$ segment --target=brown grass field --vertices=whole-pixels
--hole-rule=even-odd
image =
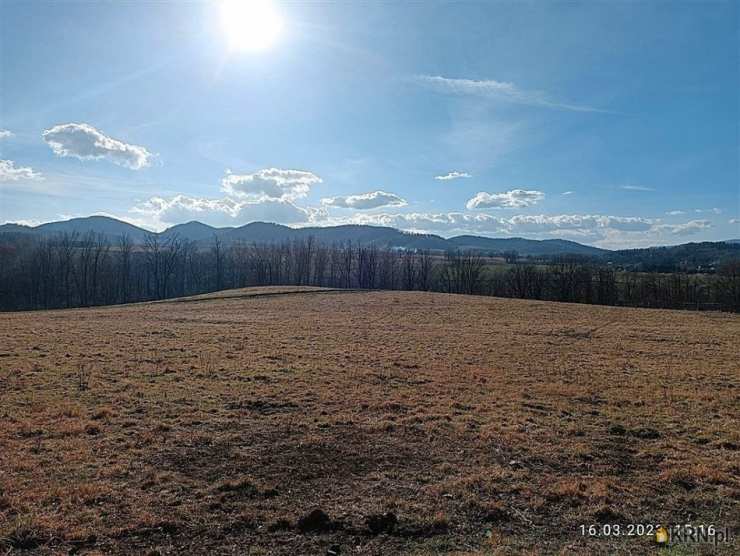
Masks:
[[[182,554],[588,554],[656,552],[654,536],[582,537],[579,525],[685,523],[735,527],[740,523],[740,389],[740,315],[618,308],[426,293],[333,291],[310,288],[265,288],[233,291],[186,300],[103,308],[0,314],[0,552]],[[737,541],[721,547],[670,547],[663,554],[737,553]]]

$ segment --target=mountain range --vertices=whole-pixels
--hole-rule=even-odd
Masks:
[[[606,250],[560,239],[534,240],[519,238],[491,238],[463,235],[446,239],[438,235],[409,233],[388,227],[363,225],[345,225],[326,227],[312,227],[294,228],[274,223],[254,222],[238,227],[227,227],[217,228],[195,221],[173,226],[159,233],[159,237],[166,238],[176,235],[181,238],[201,243],[210,243],[215,235],[227,245],[238,241],[249,243],[267,243],[288,241],[312,236],[316,241],[324,243],[340,243],[350,241],[358,244],[409,249],[429,249],[433,250],[472,249],[494,252],[515,251],[522,255],[538,256],[564,254],[596,255],[603,254]],[[150,232],[129,223],[105,216],[92,216],[48,223],[33,227],[14,224],[0,225],[0,233],[54,234],[68,232],[86,233],[91,231],[113,240],[126,233],[134,243],[142,243]]]
[[[405,232],[389,227],[362,225],[342,225],[338,226],[293,228],[275,223],[254,222],[238,227],[214,227],[195,221],[173,226],[159,233],[159,237],[166,238],[176,235],[181,238],[207,245],[217,236],[225,245],[240,241],[247,243],[270,243],[312,237],[319,242],[331,244],[349,242],[358,244],[405,249],[426,249],[443,251],[458,249],[470,249],[490,253],[499,253],[515,251],[522,256],[580,255],[595,257],[613,257],[617,260],[625,260],[648,255],[664,257],[700,251],[708,256],[707,261],[713,257],[726,258],[727,253],[732,259],[740,253],[740,241],[690,243],[678,246],[612,251],[561,239],[536,240],[521,238],[492,238],[469,235],[463,235],[447,238],[432,234],[421,234]],[[92,216],[48,223],[32,227],[15,224],[0,225],[0,234],[21,234],[50,235],[67,232],[87,233],[93,232],[114,240],[126,233],[134,243],[142,243],[151,232],[126,222],[104,216]]]

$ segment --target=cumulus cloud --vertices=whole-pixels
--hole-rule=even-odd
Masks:
[[[368,224],[394,227],[402,230],[447,235],[457,233],[492,234],[508,236],[519,235],[538,238],[569,237],[579,241],[595,241],[602,240],[610,234],[626,234],[630,236],[652,232],[654,228],[654,222],[645,218],[602,215],[517,215],[506,218],[483,213],[445,212],[447,213],[398,213],[355,214],[349,217],[331,218],[318,223],[322,225],[353,224]]]
[[[11,131],[3,129],[0,129],[0,139],[3,139],[12,137],[14,135]]]
[[[729,222],[731,224],[740,224],[740,219],[734,218],[732,219],[730,219]]]
[[[311,186],[322,182],[321,178],[314,174],[306,171],[272,168],[266,168],[252,174],[239,175],[227,170],[226,175],[222,181],[222,190],[230,195],[258,200],[264,200],[269,199],[273,200],[290,201],[305,197],[309,192]]]
[[[662,223],[658,220],[641,217],[598,215],[560,214],[562,215],[516,215],[504,221],[510,234],[521,234],[528,237],[541,238],[550,237],[567,238],[591,243],[605,248],[619,248],[642,247],[664,243],[666,234],[673,236],[685,236],[695,234],[712,227],[708,221],[704,220],[672,225]]]
[[[561,194],[564,196],[572,195],[575,192],[573,191],[566,191]]]
[[[407,204],[404,199],[392,193],[381,191],[376,191],[361,194],[346,196],[338,196],[321,199],[322,204],[326,206],[361,210],[365,210],[391,206],[399,207]]]
[[[319,209],[298,207],[290,201],[269,199],[260,201],[240,200],[226,197],[215,199],[192,197],[184,195],[179,195],[169,198],[153,197],[129,211],[149,218],[151,227],[160,227],[164,224],[175,224],[195,220],[218,226],[241,225],[254,221],[275,222],[285,224],[305,224],[326,214]]]
[[[466,206],[469,210],[491,208],[520,208],[532,206],[544,198],[544,193],[540,191],[530,190],[515,189],[510,191],[499,193],[495,193],[479,192],[467,202]]]
[[[464,172],[453,171],[443,175],[439,175],[434,177],[435,180],[446,181],[464,178],[472,178],[471,174]]]
[[[602,217],[601,224],[602,227],[621,231],[632,232],[641,232],[650,230],[654,224],[652,220],[638,217],[619,217],[610,216],[606,217]]]
[[[16,166],[13,160],[0,160],[0,182],[11,182],[25,180],[40,180],[44,177],[38,172],[29,167]]]
[[[675,216],[682,215],[686,214],[685,211],[679,210],[674,210],[666,212],[667,215],[671,216]]]
[[[507,220],[512,229],[524,233],[537,233],[570,230],[586,230],[609,229],[624,231],[648,231],[653,225],[652,220],[636,217],[621,217],[601,215],[564,215],[516,215]]]
[[[356,214],[349,218],[337,219],[330,219],[327,223],[332,225],[349,223],[375,225],[392,227],[407,231],[447,234],[454,231],[470,233],[493,233],[502,232],[506,230],[503,224],[503,220],[494,216],[480,213],[467,213],[450,212],[446,213],[411,213],[389,214],[385,213],[375,214]]]
[[[693,235],[709,229],[713,226],[708,220],[693,220],[686,223],[673,225],[665,224],[656,225],[655,229],[659,231],[665,231],[675,235],[684,236]]]
[[[43,132],[43,138],[57,156],[64,157],[73,157],[83,160],[91,160],[106,159],[118,165],[134,170],[138,170],[151,165],[154,155],[144,147],[126,143],[108,136],[104,134],[89,124],[68,123],[55,126]]]
[[[541,91],[524,90],[509,82],[490,80],[479,80],[448,78],[440,76],[424,75],[417,75],[412,77],[412,81],[418,84],[440,93],[456,95],[475,96],[514,103],[541,107],[584,112],[604,112],[601,110],[587,106],[564,103],[553,100],[545,93]]]

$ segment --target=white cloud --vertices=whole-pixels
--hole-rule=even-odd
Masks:
[[[34,219],[17,219],[15,220],[7,220],[2,222],[2,224],[14,224],[22,226],[31,227],[35,227],[45,222]]]
[[[55,126],[43,132],[43,138],[57,156],[66,157],[73,157],[83,160],[91,160],[106,159],[114,163],[134,170],[138,170],[151,165],[154,155],[144,147],[126,143],[108,136],[88,124],[67,123]]]
[[[355,213],[349,216],[339,217],[331,217],[315,222],[315,225],[328,226],[348,224],[384,226],[396,228],[405,231],[423,233],[433,233],[447,236],[459,233],[492,234],[507,232],[502,219],[491,215],[480,213],[467,213],[449,212],[447,213],[377,213],[373,214],[365,213]]]
[[[322,179],[310,172],[298,170],[291,170],[272,168],[267,168],[251,174],[242,175],[234,174],[227,170],[226,175],[222,181],[222,190],[230,195],[258,200],[264,200],[269,199],[273,200],[290,201],[305,197],[309,192],[312,185],[322,183]]]
[[[466,206],[469,210],[489,208],[520,208],[532,206],[542,200],[545,196],[543,192],[534,190],[529,190],[515,189],[510,191],[499,193],[495,193],[479,192],[467,202]]]
[[[731,224],[740,224],[740,219],[734,218],[732,219],[730,219],[729,222]]]
[[[16,167],[14,161],[10,160],[0,160],[0,182],[7,182],[25,180],[42,180],[43,176],[38,172],[29,167],[24,167],[20,166]]]
[[[711,208],[709,209],[695,209],[695,211],[694,212],[699,214],[706,213],[710,213],[718,215],[723,213],[722,209],[718,208]]]
[[[682,215],[686,214],[685,211],[679,210],[674,210],[666,212],[666,215],[675,216]]]
[[[563,103],[552,100],[547,94],[541,91],[534,91],[522,90],[512,83],[492,80],[481,80],[446,78],[442,76],[418,75],[411,78],[414,82],[441,93],[457,95],[468,95],[500,100],[520,104],[575,111],[590,112],[604,112],[592,107]]]
[[[636,217],[623,217],[602,215],[517,215],[507,218],[499,217],[484,213],[446,212],[442,213],[354,214],[348,217],[330,218],[316,223],[320,225],[365,224],[388,226],[407,231],[434,233],[448,236],[455,233],[466,234],[492,234],[507,236],[523,235],[534,238],[568,237],[578,241],[595,241],[602,240],[610,234],[640,235],[653,231],[654,225],[652,220]]]
[[[3,139],[13,137],[14,134],[11,131],[3,129],[0,129],[0,139]]]
[[[655,189],[650,187],[634,185],[622,185],[624,186],[620,186],[620,189],[629,191],[650,192],[655,191]]]
[[[453,171],[443,175],[439,175],[434,177],[435,180],[445,181],[458,179],[465,178],[472,178],[471,174],[464,172]]]
[[[686,223],[673,225],[666,224],[662,224],[655,226],[655,230],[669,232],[670,234],[682,236],[693,235],[709,229],[713,226],[708,220],[693,220]]]
[[[653,226],[654,222],[650,219],[638,217],[623,217],[607,216],[605,217],[600,217],[599,224],[602,227],[621,231],[632,232],[639,232],[648,231]]]
[[[581,230],[610,229],[624,231],[648,231],[653,225],[652,220],[635,217],[622,217],[599,215],[564,215],[517,215],[510,218],[508,222],[512,229],[525,233],[560,232],[564,230]]]
[[[361,210],[365,210],[391,206],[399,207],[407,204],[404,199],[392,193],[381,191],[375,191],[361,194],[346,196],[338,196],[321,199],[322,204],[326,206]]]
[[[169,198],[153,197],[129,211],[147,218],[149,226],[158,229],[168,225],[197,220],[216,226],[228,226],[241,225],[254,221],[262,221],[286,224],[304,224],[325,216],[325,212],[319,209],[298,207],[290,201],[278,200],[266,200],[258,201],[238,200],[228,197],[217,199],[200,198],[179,195]]]
[[[711,224],[705,220],[672,225],[664,224],[659,220],[637,217],[622,217],[602,215],[560,215],[544,216],[518,215],[509,219],[512,232],[524,233],[529,237],[543,238],[545,233],[551,237],[568,238],[578,241],[584,241],[600,247],[615,249],[643,247],[666,244],[667,238],[697,234],[710,228]]]
[[[561,195],[566,196],[574,194],[574,191],[566,191],[561,194]]]

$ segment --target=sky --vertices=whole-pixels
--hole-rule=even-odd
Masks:
[[[351,223],[383,225],[444,236],[471,234],[493,237],[562,238],[611,249],[740,238],[740,4],[734,1],[670,2],[242,2],[47,2],[0,0],[0,222],[38,223],[102,213],[154,230],[193,220],[217,226],[239,226],[255,220],[298,226],[321,226]]]

